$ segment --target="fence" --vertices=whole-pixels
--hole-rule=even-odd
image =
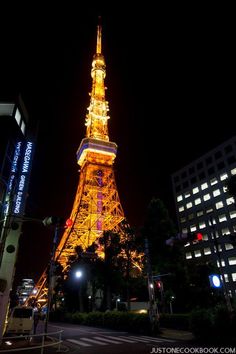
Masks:
[[[31,335],[31,334],[19,336],[3,337],[3,341],[7,344],[8,341],[13,347],[14,348],[4,349],[0,349],[0,354],[3,353],[10,353],[35,349],[41,349],[40,354],[44,354],[44,348],[47,347],[54,346],[58,346],[57,351],[58,352],[62,351],[61,350],[61,343],[63,342],[61,338],[63,330],[47,333],[43,333]],[[37,344],[28,345],[27,347],[18,346],[16,347],[17,340],[20,339],[24,339],[24,337],[26,341],[32,341],[33,337],[41,337],[41,341]],[[49,343],[45,342],[46,338],[50,338],[52,340]],[[57,337],[55,342],[55,338],[51,338],[52,335],[58,335],[58,340]],[[15,339],[15,344],[14,342]]]

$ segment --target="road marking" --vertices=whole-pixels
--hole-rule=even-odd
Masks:
[[[72,339],[67,339],[67,341],[75,344],[78,344],[85,347],[91,346],[91,344],[85,343],[78,340]]]
[[[104,338],[106,337],[93,337],[96,339],[104,341],[109,343],[116,344],[122,344],[122,343],[116,340],[112,340],[107,338],[108,337]]]
[[[142,338],[146,338],[150,340],[150,341],[165,342],[176,342],[175,340],[169,339],[158,337],[159,338],[145,336],[141,336]]]
[[[151,342],[147,339],[139,337],[134,336],[130,336],[127,338],[131,338],[129,339],[134,340],[140,342],[148,343]]]
[[[80,338],[81,340],[90,342],[94,344],[104,345],[108,345],[108,343],[100,342],[99,341],[88,338]]]
[[[79,340],[75,339],[65,339],[69,342],[80,345],[86,347],[94,345],[92,344],[101,345],[117,344],[132,343],[136,343],[140,342],[147,343],[147,344],[151,342],[159,343],[164,342],[175,342],[174,340],[170,340],[161,338],[157,338],[146,336],[129,336],[131,335],[125,336],[111,336],[107,335],[109,336],[102,336],[104,337],[97,336],[91,337],[93,338],[84,337],[80,337]]]
[[[119,340],[129,343],[136,343],[136,341],[128,339],[126,339],[130,337],[125,338],[127,337],[124,338],[120,336],[118,337],[113,336],[109,336],[109,338],[116,339],[118,338]]]

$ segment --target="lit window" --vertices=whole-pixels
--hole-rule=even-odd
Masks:
[[[216,209],[219,209],[223,207],[224,206],[222,201],[219,202],[214,205],[216,205]]]
[[[191,252],[187,252],[189,253],[186,253],[186,259],[191,259],[192,257],[192,256]]]
[[[236,257],[231,257],[229,258],[228,259],[229,265],[236,265]]]
[[[197,213],[197,215],[198,217],[203,215],[203,210],[199,210]]]
[[[223,186],[223,191],[224,193],[228,192],[228,190],[226,186]]]
[[[221,182],[222,181],[228,178],[228,174],[226,173],[222,174],[220,177]]]
[[[21,130],[24,135],[25,135],[25,130],[26,128],[25,123],[22,119],[21,126]]]
[[[236,279],[236,273],[232,273],[231,276],[232,274],[232,279],[235,283]]]
[[[206,227],[206,223],[203,221],[199,223],[199,229],[202,229]]]
[[[222,252],[222,246],[218,244],[218,250],[220,252]],[[217,250],[216,251],[216,246],[214,246],[214,252],[218,251]]]
[[[211,198],[209,193],[203,196],[204,201],[206,201],[210,199]]]
[[[234,175],[236,174],[236,168],[235,168],[231,170],[231,174]]]
[[[207,234],[203,234],[203,241],[208,241],[208,237]]]
[[[230,197],[226,199],[227,206],[228,205],[230,205],[234,203],[235,202],[234,197]]]
[[[207,214],[213,212],[213,208],[210,208],[206,210],[206,212]]]
[[[230,213],[230,217],[231,219],[236,218],[236,211],[231,211]]]
[[[205,184],[204,182],[201,186],[201,189],[204,190],[209,187],[208,186],[207,182],[206,181]]]
[[[182,201],[183,200],[183,196],[182,195],[178,195],[180,196],[177,196],[177,202]]]
[[[193,232],[197,230],[196,225],[191,225],[190,227],[190,231]]]
[[[188,233],[188,229],[187,228],[183,228],[182,231],[183,235],[184,234]]]
[[[234,248],[232,244],[228,243],[225,244],[225,249],[228,250],[230,250]]]
[[[186,192],[184,195],[185,199],[186,198],[190,197],[190,192]]]
[[[223,228],[221,232],[222,232],[222,235],[226,235],[230,234],[229,228]]]
[[[186,204],[187,209],[188,209],[192,207],[192,202],[190,202]]]
[[[219,189],[213,191],[213,196],[215,197],[221,194]]]
[[[194,256],[197,257],[201,257],[201,251],[200,250],[196,250],[195,252],[194,250]]]
[[[199,205],[201,202],[201,198],[198,198],[194,201],[195,205]]]
[[[180,206],[179,208],[179,212],[185,211],[184,210],[184,206]]]
[[[210,184],[213,185],[214,185],[218,183],[218,180],[215,178],[214,178],[210,180]]]
[[[18,125],[20,126],[21,115],[18,109],[18,107],[15,113],[15,119]]]
[[[199,188],[198,187],[194,187],[196,188],[192,188],[194,189],[192,190],[193,194],[195,194],[199,192]]]
[[[225,261],[223,260],[221,260],[221,266],[224,267],[225,267]],[[217,262],[217,266],[219,269],[220,265],[219,261],[217,261]]]
[[[221,214],[220,216],[219,214],[219,222],[222,222],[227,221],[226,215],[225,214]]]
[[[204,248],[204,255],[208,255],[211,254],[211,250],[208,246],[208,248]]]
[[[224,274],[225,282],[229,282],[229,279],[228,274],[224,273],[226,274]]]

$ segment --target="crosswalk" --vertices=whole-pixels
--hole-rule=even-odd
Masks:
[[[158,338],[146,336],[137,336],[129,335],[125,336],[121,335],[116,336],[108,335],[100,335],[98,336],[94,335],[96,336],[86,337],[80,337],[77,339],[66,339],[66,341],[79,346],[84,347],[90,347],[95,345],[99,346],[116,345],[140,343],[152,344],[165,343],[170,343],[175,342],[174,340],[162,338]]]

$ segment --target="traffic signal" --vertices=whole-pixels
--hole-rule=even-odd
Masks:
[[[187,241],[198,242],[203,240],[203,235],[201,233],[197,232],[191,232],[187,234],[187,238],[186,239]]]
[[[189,232],[187,233],[180,233],[175,236],[173,236],[170,238],[166,240],[166,245],[172,246],[175,244],[185,244],[188,242],[193,242],[195,243],[203,240],[203,236],[202,233],[198,232]]]
[[[163,289],[163,284],[161,280],[157,280],[156,282],[156,286],[158,290],[162,291]]]

